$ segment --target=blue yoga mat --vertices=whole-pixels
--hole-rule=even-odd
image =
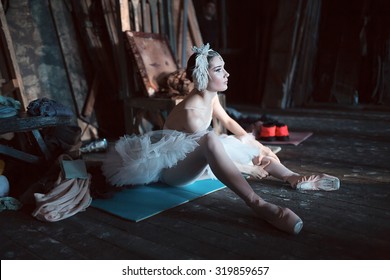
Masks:
[[[190,185],[181,187],[174,187],[161,183],[135,186],[117,193],[112,197],[108,199],[94,199],[91,206],[97,208],[128,220],[137,222],[153,216],[166,210],[188,202],[199,197],[212,193],[225,187],[223,183],[217,180],[206,179],[204,180],[200,180]]]

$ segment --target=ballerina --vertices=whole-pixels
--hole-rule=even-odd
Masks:
[[[257,215],[280,230],[293,234],[298,234],[304,226],[301,218],[288,208],[283,207],[267,202],[257,195],[241,173],[245,173],[257,178],[263,178],[270,175],[289,183],[293,189],[320,189],[325,190],[338,189],[340,183],[338,178],[325,174],[306,176],[301,175],[290,170],[282,164],[277,156],[267,147],[257,141],[226,113],[218,99],[218,93],[227,90],[229,73],[224,68],[225,62],[218,52],[214,51],[206,44],[198,48],[194,47],[194,54],[189,58],[186,71],[188,76],[194,81],[194,88],[179,104],[175,106],[166,119],[163,130],[152,131],[142,135],[123,136],[115,145],[115,149],[109,151],[108,155],[102,166],[103,173],[109,182],[114,185],[145,184],[158,181],[174,186],[181,186],[190,184],[199,179],[207,172],[222,182],[242,199]],[[209,128],[213,117],[217,118],[225,128],[229,130],[233,135],[217,135]]]

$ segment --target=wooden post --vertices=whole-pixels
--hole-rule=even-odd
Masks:
[[[172,4],[171,0],[166,0],[166,5],[165,7],[166,11],[166,15],[168,27],[168,35],[170,43],[171,48],[175,58],[177,58],[176,43],[176,38],[173,20],[174,17],[172,15]]]
[[[188,21],[188,16],[187,12],[188,8],[188,0],[184,0],[183,13],[183,30],[182,41],[182,45],[181,64],[184,65],[185,65],[186,61],[187,47],[187,39]]]
[[[167,33],[165,21],[166,23],[166,20],[164,14],[164,1],[162,0],[158,0],[158,8],[159,26],[160,34],[166,35]]]
[[[142,6],[142,22],[143,32],[148,33],[149,33],[153,30],[151,29],[150,16],[150,10],[149,5],[146,0],[142,0],[141,4]]]
[[[195,45],[199,46],[204,43],[201,35],[200,30],[198,23],[194,6],[192,0],[189,0],[188,5],[188,16],[190,31],[192,38],[193,41]]]
[[[152,33],[159,33],[158,22],[157,2],[157,0],[149,0],[150,10],[152,26]]]

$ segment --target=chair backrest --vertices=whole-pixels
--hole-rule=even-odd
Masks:
[[[129,47],[137,67],[137,70],[141,77],[144,88],[145,86],[145,92],[149,97],[162,90],[162,86],[168,75],[178,70],[177,64],[175,60],[171,49],[166,38],[161,35],[153,33],[126,31],[126,36]]]
[[[203,42],[194,5],[193,0],[188,0],[184,1],[180,0],[132,0],[130,1],[120,1],[122,26],[124,32],[128,30],[139,32],[163,34],[167,39],[179,66],[184,67],[188,58],[192,53],[192,45],[200,46]]]

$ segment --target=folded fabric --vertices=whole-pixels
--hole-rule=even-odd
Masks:
[[[12,117],[17,115],[18,111],[16,108],[2,105],[0,105],[0,118],[5,118]]]
[[[0,94],[0,105],[2,105],[8,107],[15,108],[13,109],[19,110],[21,107],[21,103],[17,100],[14,99],[10,97],[1,96]]]
[[[4,210],[19,210],[22,206],[22,204],[16,199],[12,197],[4,197],[0,198],[0,212],[2,212]]]
[[[64,105],[53,100],[51,100],[47,98],[41,98],[30,102],[27,108],[27,112],[31,115],[36,116],[73,116],[73,112],[69,107],[65,106]]]

